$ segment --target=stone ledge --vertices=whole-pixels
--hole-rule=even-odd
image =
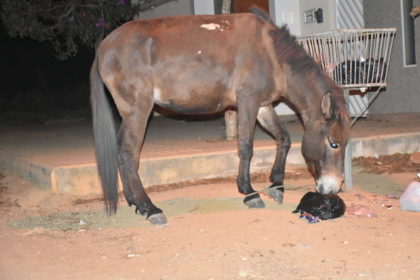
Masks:
[[[156,158],[149,158],[141,160],[139,172],[145,187],[154,185],[174,183],[202,179],[236,175],[239,161],[236,150],[229,150],[224,152],[214,153],[207,151],[199,153],[177,157],[172,156],[167,158],[162,157]],[[77,195],[97,194],[101,192],[95,164],[91,163],[74,165],[52,166],[46,166],[29,161],[22,157],[15,157],[11,154],[0,152],[0,166],[45,189],[49,189],[53,192]],[[357,138],[352,140],[352,157],[383,155],[398,153],[409,153],[420,151],[420,132]],[[271,146],[256,147],[251,165],[252,171],[270,170],[274,160],[275,144]],[[287,159],[287,164],[304,164],[304,160],[301,154],[300,143],[293,143]]]

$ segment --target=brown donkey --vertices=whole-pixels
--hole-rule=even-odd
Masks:
[[[272,184],[268,189],[269,196],[282,203],[284,191],[283,185],[286,157],[290,147],[290,136],[274,110],[273,105],[280,101],[286,101],[292,105],[304,124],[302,151],[309,168],[317,182],[317,191],[324,194],[338,192],[343,181],[344,153],[349,136],[349,118],[345,108],[342,90],[326,75],[290,34],[286,27],[277,28],[266,13],[254,8],[251,13],[226,15],[198,16],[191,15],[131,21],[116,29],[100,43],[91,71],[91,98],[93,114],[93,122],[98,168],[107,208],[109,214],[116,211],[118,196],[118,169],[122,180],[124,193],[129,205],[135,205],[137,211],[153,223],[165,223],[166,219],[161,210],[154,205],[146,193],[138,174],[140,152],[143,141],[148,118],[155,103],[167,109],[188,114],[199,114],[220,112],[231,106],[238,110],[239,157],[240,161],[237,182],[239,192],[245,195],[244,203],[250,207],[260,208],[265,206],[259,195],[252,187],[250,180],[250,163],[253,153],[253,133],[257,121],[275,138],[277,150],[270,178]],[[105,84],[123,121],[117,131],[114,124],[111,106],[104,89]]]

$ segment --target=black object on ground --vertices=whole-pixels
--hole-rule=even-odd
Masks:
[[[346,207],[344,202],[338,195],[332,194],[328,194],[324,195],[316,192],[307,192],[302,198],[299,204],[296,209],[292,213],[301,213],[304,218],[309,217],[308,221],[310,222],[317,219],[314,217],[318,217],[322,220],[332,219],[340,217],[344,214]]]

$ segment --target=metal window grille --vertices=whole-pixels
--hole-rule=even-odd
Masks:
[[[391,52],[396,30],[395,28],[387,28],[385,29],[343,29],[326,32],[300,36],[298,40],[304,48],[314,59],[335,81],[340,86],[344,88],[352,88],[365,89],[375,87],[385,87],[389,66]]]

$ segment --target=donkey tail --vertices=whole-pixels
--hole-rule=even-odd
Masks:
[[[93,120],[93,128],[96,156],[98,171],[105,201],[106,209],[108,215],[115,214],[117,209],[118,197],[118,177],[117,154],[117,145],[116,132],[113,113],[110,103],[105,91],[104,84],[100,76],[98,66],[98,56],[96,55],[94,62],[91,68],[90,78],[91,101]]]

